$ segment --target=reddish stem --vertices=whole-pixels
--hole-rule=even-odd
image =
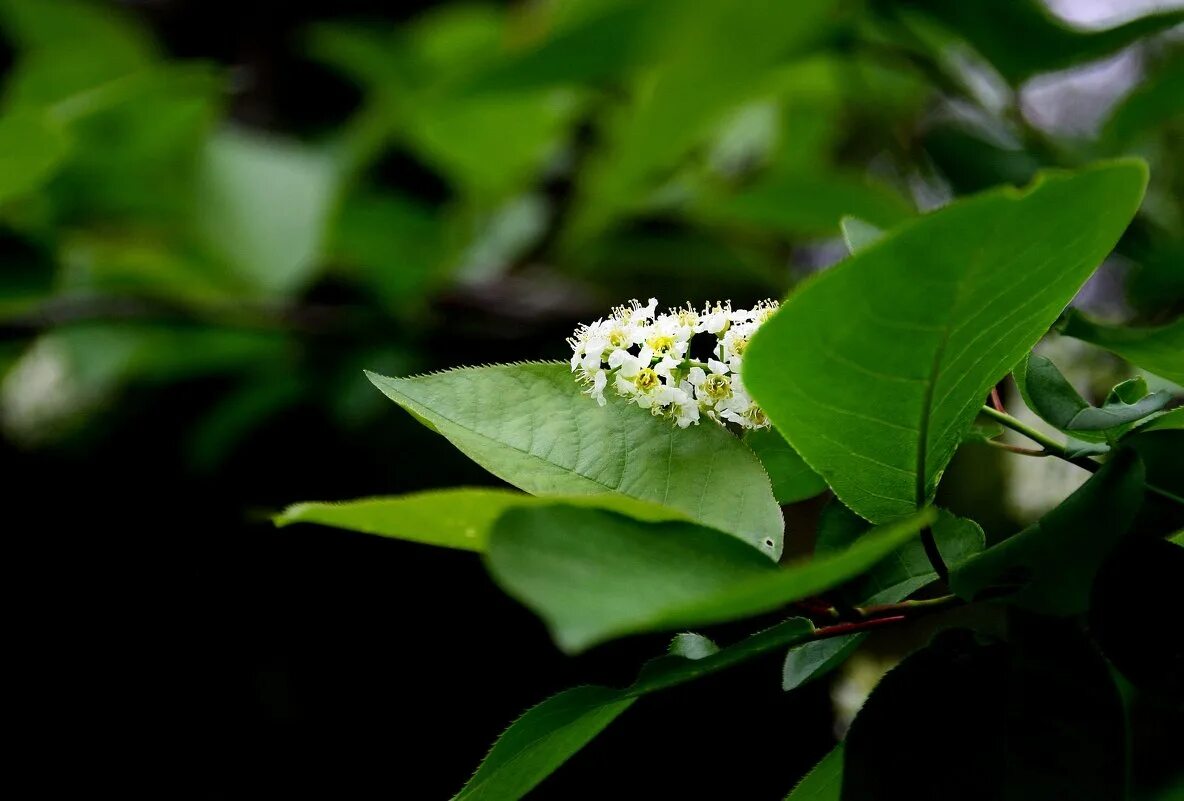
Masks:
[[[877,627],[902,622],[908,618],[904,615],[881,617],[860,621],[841,623],[816,629],[814,633],[814,638],[825,638],[858,632]]]
[[[1005,408],[1002,402],[997,386],[993,386],[991,390],[991,401],[996,410],[1000,412],[1005,412]]]

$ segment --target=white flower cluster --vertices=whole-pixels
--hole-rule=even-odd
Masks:
[[[709,304],[700,312],[688,306],[657,315],[657,299],[652,299],[643,307],[638,301],[613,309],[611,316],[580,327],[568,341],[573,349],[571,368],[588,388],[586,392],[603,407],[605,390],[610,384],[618,394],[659,416],[669,417],[684,429],[705,416],[722,425],[729,421],[747,429],[768,428],[769,420],[744,389],[740,374],[742,358],[751,335],[778,308],[775,301],[762,301],[751,309],[732,309],[730,302]],[[697,334],[714,335],[713,356],[702,362],[690,358],[691,339]]]

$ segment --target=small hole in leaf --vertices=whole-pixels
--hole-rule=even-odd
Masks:
[[[764,542],[765,547],[771,549],[774,547],[775,543],[771,538],[766,538]]]

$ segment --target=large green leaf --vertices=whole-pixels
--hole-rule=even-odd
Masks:
[[[1094,577],[1101,564],[1126,532],[1139,510],[1144,490],[1144,471],[1142,462],[1134,452],[1125,449],[1104,466],[1085,484],[1035,524],[954,568],[950,577],[950,587],[963,598],[972,599],[990,587],[1018,587],[1018,591],[1008,600],[1044,614],[1071,615],[1086,611]]]
[[[480,552],[485,550],[490,530],[500,515],[510,508],[545,505],[559,501],[576,506],[608,509],[643,520],[655,522],[685,519],[672,509],[621,495],[597,495],[542,498],[508,490],[484,488],[451,488],[391,497],[379,497],[340,502],[308,502],[291,505],[273,519],[278,527],[298,523],[311,523],[432,545]]]
[[[770,478],[775,498],[779,503],[789,504],[815,496],[827,489],[826,482],[805,463],[780,434],[772,430],[752,430],[744,436],[744,441],[760,459]]]
[[[851,579],[877,563],[934,519],[931,509],[870,533],[846,550],[780,569],[740,542],[717,531],[686,523],[645,524],[627,517],[603,511],[556,505],[508,510],[495,525],[487,553],[487,565],[501,587],[544,618],[556,643],[567,652],[577,652],[603,641],[631,634],[723,622],[768,612]]]
[[[844,589],[844,596],[851,603],[858,605],[896,603],[938,578],[919,540],[910,540]],[[783,666],[782,687],[788,692],[827,673],[847,659],[866,637],[864,632],[809,642],[790,649]],[[982,529],[973,521],[955,516],[944,510],[940,510],[932,529],[935,541],[946,565],[955,566],[982,551],[985,541]],[[819,553],[835,552],[849,547],[868,531],[869,525],[833,499],[824,511],[816,548]]]
[[[797,784],[792,792],[786,797],[785,801],[838,801],[841,797],[843,766],[843,743],[839,743]]]
[[[880,801],[884,799],[958,799],[962,801],[1039,801],[1066,797],[1081,801],[1119,801],[1125,797],[1126,731],[1121,698],[1103,659],[1075,626],[1016,619],[1009,627],[1009,643],[982,641],[967,631],[947,631],[885,675],[858,714],[847,735],[844,750],[842,801]],[[923,769],[907,770],[901,766],[914,765],[923,753]]]
[[[557,695],[533,708],[516,721],[498,740],[473,777],[453,801],[512,801],[523,796],[595,736],[640,696],[691,681],[813,636],[814,630],[810,622],[796,617],[730,646],[695,659],[673,654],[653,660],[646,664],[633,685],[619,690],[596,686],[576,688]]]
[[[1052,426],[1086,442],[1104,442],[1116,439],[1141,420],[1162,410],[1172,399],[1171,393],[1161,390],[1150,394],[1143,378],[1130,379],[1116,386],[1101,408],[1086,402],[1051,361],[1036,353],[1024,357],[1013,372],[1018,389],[1029,408]]]
[[[889,520],[928,503],[945,468],[974,419],[987,392],[1045,332],[1119,238],[1139,204],[1148,174],[1142,162],[1119,160],[1072,173],[1048,172],[1026,191],[1005,188],[962,200],[886,233],[883,238],[797,289],[754,337],[745,358],[744,382],[787,440],[850,508],[875,523]]]
[[[533,363],[460,369],[413,378],[397,379],[368,374],[373,384],[415,416],[435,429],[473,460],[510,484],[537,495],[600,495],[611,492],[670,507],[704,524],[733,534],[775,559],[781,554],[783,522],[766,474],[751,450],[721,427],[708,423],[683,430],[613,396],[603,408],[584,394],[565,364]]]
[[[1107,325],[1093,321],[1076,311],[1070,311],[1060,329],[1063,334],[1077,338],[1106,349],[1136,365],[1184,386],[1184,316],[1167,325],[1156,327],[1131,327]]]

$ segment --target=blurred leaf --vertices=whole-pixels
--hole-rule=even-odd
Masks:
[[[675,508],[694,520],[734,535],[775,560],[782,550],[783,521],[765,474],[752,452],[723,428],[711,423],[682,429],[606,392],[607,406],[601,407],[584,393],[567,366],[551,362],[460,369],[412,378],[395,379],[369,374],[371,381],[391,399],[450,440],[461,451],[501,479],[536,495],[597,495],[615,493]]]
[[[1014,587],[1018,590],[1007,601],[1044,614],[1066,616],[1086,611],[1095,573],[1129,528],[1142,502],[1145,471],[1141,460],[1130,451],[1122,451],[1101,468],[1091,479],[1053,510],[1031,526],[952,569],[950,579],[951,590],[969,601],[993,586]]]
[[[1160,68],[1152,72],[1126,97],[1115,107],[1105,125],[1101,138],[1109,147],[1116,149],[1142,135],[1155,130],[1164,123],[1184,114],[1184,105],[1178,99],[1184,95],[1184,55],[1177,55]]]
[[[580,3],[548,8],[548,12],[587,9],[570,23],[558,25],[545,37],[513,52],[487,70],[476,75],[467,89],[471,92],[512,92],[575,84],[591,84],[618,77],[654,58],[669,17],[678,5],[667,0],[652,0],[646,3],[620,2]]]
[[[620,690],[594,686],[568,690],[534,707],[520,718],[499,738],[474,775],[453,801],[514,801],[527,793],[601,731],[640,696],[694,680],[811,636],[814,630],[810,622],[796,617],[753,635],[730,647],[694,658],[670,655],[652,660],[644,666],[637,680],[630,687]]]
[[[299,402],[308,390],[300,375],[286,371],[278,373],[263,373],[249,378],[236,389],[222,396],[209,412],[195,424],[189,434],[187,446],[189,461],[197,470],[211,471],[219,467],[232,453],[236,445],[247,438],[252,431],[277,416],[285,409]]]
[[[753,430],[745,434],[744,441],[760,459],[771,480],[774,496],[780,504],[789,504],[815,496],[827,489],[825,481],[813,471],[777,432],[772,430]]]
[[[10,104],[33,106],[48,105],[143,69],[155,61],[156,49],[146,32],[125,12],[109,4],[76,0],[1,0],[0,5],[0,25],[19,51],[18,61],[6,91],[6,101]]]
[[[873,522],[889,520],[928,503],[945,468],[989,391],[1043,334],[1114,245],[1137,207],[1147,178],[1143,164],[1129,161],[1099,165],[1073,174],[1049,173],[1023,193],[1006,188],[957,202],[891,231],[873,248],[854,255],[797,289],[755,336],[746,354],[744,382],[781,433],[850,508]]]
[[[854,254],[866,248],[883,237],[885,231],[871,223],[853,216],[845,216],[840,219],[841,232],[849,253]]]
[[[433,10],[393,36],[377,36],[368,29],[337,25],[317,25],[310,39],[314,55],[366,84],[370,102],[352,146],[363,151],[352,156],[364,163],[380,154],[385,143],[400,143],[448,178],[455,187],[486,205],[523,189],[557,154],[563,138],[581,106],[570,92],[549,89],[492,96],[468,94],[463,84],[500,62],[503,21],[502,11],[485,7],[447,7]]]
[[[67,136],[48,114],[32,111],[7,114],[0,118],[0,204],[40,188],[53,174],[66,157],[69,149]]]
[[[840,801],[841,795],[843,768],[843,743],[840,742],[818,763],[806,775],[786,798],[785,801]]]
[[[856,801],[890,798],[959,799],[963,801],[1033,801],[1058,797],[1095,801],[1118,801],[1126,797],[1126,737],[1123,704],[1104,660],[1081,634],[1069,627],[1040,626],[1033,633],[1013,624],[1015,643],[981,642],[970,631],[946,631],[884,676],[857,716],[845,740],[842,799]],[[925,754],[924,770],[901,770],[920,754]]]
[[[544,618],[555,642],[567,653],[579,652],[601,642],[631,634],[724,622],[767,612],[846,581],[871,567],[933,520],[932,512],[921,513],[867,535],[847,550],[780,569],[734,539],[713,530],[685,523],[643,524],[629,518],[593,510],[554,506],[508,510],[495,525],[487,556],[489,570],[504,590]]]
[[[815,172],[779,173],[729,197],[709,197],[702,202],[701,214],[705,219],[726,223],[734,223],[787,234],[825,234],[838,232],[841,217],[851,215],[865,219],[878,226],[885,227],[894,225],[908,218],[912,212],[910,205],[898,194],[889,188],[859,176],[835,172]]]
[[[216,265],[199,259],[172,240],[151,229],[130,229],[86,231],[64,238],[59,251],[58,290],[66,294],[125,295],[191,304],[199,308],[204,304],[234,304],[243,285]]]
[[[1060,327],[1062,334],[1080,339],[1108,350],[1136,365],[1178,384],[1184,385],[1184,317],[1177,318],[1174,322],[1163,326],[1142,328],[1108,325],[1093,321],[1076,310],[1071,310]]]
[[[1102,407],[1095,407],[1085,401],[1049,359],[1033,353],[1023,357],[1013,372],[1018,387],[1026,405],[1040,417],[1054,427],[1086,442],[1102,442],[1117,439],[1139,421],[1162,410],[1172,399],[1172,395],[1164,390],[1149,394],[1144,379],[1132,379],[1115,387]]]
[[[924,12],[966,40],[1014,85],[1038,73],[1063,69],[1107,56],[1145,36],[1166,30],[1184,21],[1184,11],[1176,10],[1146,15],[1104,30],[1079,30],[1056,18],[1045,5],[1037,0],[962,0],[952,3],[941,0],[907,0],[901,3],[879,0],[879,6],[891,13],[897,9],[904,13]]]
[[[920,540],[912,540],[899,547],[892,557],[885,559],[844,589],[843,595],[851,603],[859,606],[900,602],[937,579]],[[787,692],[825,674],[846,660],[866,637],[865,632],[810,642],[789,650],[783,669],[782,687]],[[940,510],[932,529],[938,549],[947,565],[956,566],[983,550],[985,541],[982,529],[972,520],[957,517],[945,510]],[[816,548],[818,553],[832,553],[851,546],[870,529],[870,525],[852,513],[835,499],[825,509]]]
[[[685,520],[683,516],[667,507],[618,495],[561,496],[541,498],[508,490],[477,488],[452,488],[415,493],[394,497],[380,497],[338,502],[308,502],[291,505],[272,519],[280,527],[296,523],[311,523],[432,545],[481,552],[485,550],[490,530],[503,512],[512,508],[547,506],[560,502],[573,506],[610,510],[647,522]]]
[[[766,1],[738,5],[720,0],[706,0],[692,4],[678,4],[679,13],[670,18],[667,41],[672,45],[658,66],[633,81],[631,102],[608,118],[603,135],[604,145],[592,159],[583,178],[580,197],[568,235],[569,245],[585,241],[637,208],[664,173],[672,169],[724,119],[729,111],[751,99],[769,68],[779,60],[810,45],[825,27],[832,0],[801,0],[793,5]]]
[[[410,313],[421,308],[425,295],[447,276],[453,254],[448,242],[447,224],[441,212],[403,196],[361,192],[346,199],[333,227],[330,248],[336,259],[348,265],[358,279],[374,289],[388,308],[400,313]]]
[[[198,191],[195,224],[202,244],[265,295],[281,295],[303,288],[314,276],[336,191],[336,173],[330,158],[297,144],[237,130],[224,130],[210,141],[202,167]]]

